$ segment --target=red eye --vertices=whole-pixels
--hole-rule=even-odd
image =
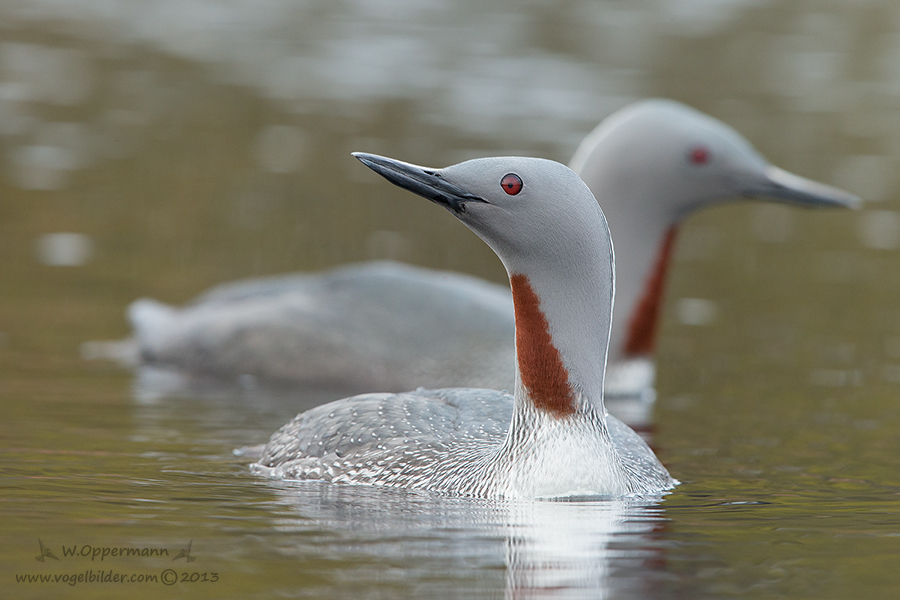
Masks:
[[[708,163],[710,159],[710,152],[706,147],[698,146],[690,150],[689,155],[689,160],[696,165],[703,165]]]
[[[523,183],[520,177],[513,173],[509,173],[502,178],[500,184],[505,192],[510,195],[515,195],[519,193],[523,187]]]

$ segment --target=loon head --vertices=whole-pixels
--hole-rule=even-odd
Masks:
[[[744,198],[763,199],[806,207],[859,207],[860,199],[852,194],[787,172],[772,165],[736,130],[716,119],[678,102],[662,99],[651,99],[633,103],[608,117],[583,140],[570,162],[571,167],[582,177],[602,205],[616,238],[621,260],[617,267],[617,294],[618,308],[611,339],[611,360],[652,355],[668,266],[673,253],[678,225],[695,210]]]
[[[812,207],[859,207],[859,197],[839,189],[798,176],[773,166],[737,131],[721,121],[676,101],[661,99],[651,99],[632,104],[608,117],[584,139],[569,164],[585,181],[605,206],[610,201],[652,205],[659,218],[673,224],[698,208],[743,197],[766,198],[790,204]]]
[[[544,257],[533,267],[558,268],[550,254],[559,259],[570,254],[579,234],[609,239],[609,232],[605,220],[591,192],[579,177],[564,165],[549,160],[525,157],[501,157],[474,159],[442,169],[423,167],[371,154],[356,152],[354,156],[387,179],[446,208],[491,246],[511,272],[519,272],[518,261]],[[584,218],[591,216],[595,222],[585,223]]]
[[[371,154],[353,153],[359,160],[392,182],[445,207],[487,243],[498,254],[510,277],[516,316],[516,343],[518,380],[536,407],[558,418],[576,413],[582,407],[602,405],[602,391],[614,290],[614,262],[612,240],[603,213],[587,186],[573,171],[561,164],[543,159],[523,157],[502,157],[475,159],[441,169],[423,167]]]

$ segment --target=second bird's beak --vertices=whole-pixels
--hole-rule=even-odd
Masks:
[[[770,165],[766,167],[763,177],[745,188],[742,195],[749,196],[760,196],[783,200],[788,203],[812,207],[840,207],[857,209],[861,207],[862,202],[859,197],[835,187],[820,183],[794,174],[774,166]]]

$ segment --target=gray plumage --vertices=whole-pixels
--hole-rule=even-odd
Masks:
[[[328,403],[300,414],[273,434],[253,469],[258,473],[273,477],[298,480],[319,479],[336,483],[355,483],[421,489],[471,496],[499,496],[508,484],[511,445],[528,452],[524,438],[533,432],[526,428],[510,433],[515,398],[509,393],[484,389],[450,388],[395,394],[365,394]],[[605,430],[628,482],[628,494],[652,494],[672,486],[674,482],[647,445],[632,429],[611,415],[606,415],[605,424],[591,423],[600,430]],[[534,414],[535,423],[541,422],[541,416]]]

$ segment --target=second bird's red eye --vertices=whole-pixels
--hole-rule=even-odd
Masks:
[[[689,151],[689,158],[691,162],[697,165],[703,165],[709,162],[710,158],[710,152],[705,146],[696,146]]]
[[[520,177],[512,172],[504,176],[501,180],[501,186],[506,193],[510,195],[515,195],[519,193],[523,187],[523,183]]]

